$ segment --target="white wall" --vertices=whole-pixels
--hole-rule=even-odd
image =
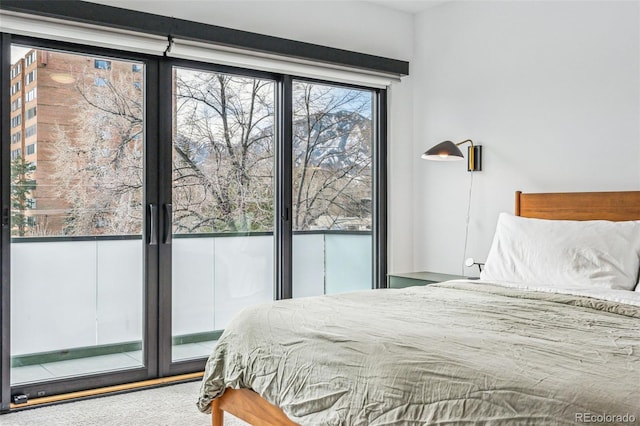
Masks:
[[[499,211],[513,212],[514,192],[558,191],[635,190],[640,189],[640,14],[638,2],[451,2],[425,11],[415,18],[414,55],[412,65],[414,120],[413,151],[414,211],[413,269],[460,273],[463,256],[464,230],[470,174],[463,163],[429,162],[419,159],[419,154],[437,142],[448,139],[458,142],[469,137],[484,147],[484,171],[475,174],[474,179],[468,254],[482,260],[486,257]]]
[[[232,28],[401,60],[411,61],[413,49],[413,18],[410,14],[389,9],[378,5],[360,1],[264,1],[140,0],[127,1],[119,0],[93,0],[93,2]],[[389,91],[389,144],[388,157],[389,179],[388,184],[389,214],[389,271],[408,271],[412,269],[412,214],[411,201],[413,148],[411,144],[413,126],[411,77],[407,77],[399,84],[394,84]]]

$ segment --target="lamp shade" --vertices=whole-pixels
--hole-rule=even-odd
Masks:
[[[430,160],[445,161],[454,161],[461,160],[464,158],[462,153],[456,144],[450,141],[444,141],[434,146],[422,154],[421,158]]]

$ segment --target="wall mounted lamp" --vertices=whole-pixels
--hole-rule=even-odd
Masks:
[[[464,157],[458,146],[467,143],[471,144],[468,148],[468,171],[482,171],[482,146],[473,144],[472,140],[468,139],[455,144],[450,141],[444,141],[434,146],[422,154],[421,158],[429,160],[442,161],[451,161],[462,160]]]

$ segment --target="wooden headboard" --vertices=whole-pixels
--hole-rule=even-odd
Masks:
[[[520,216],[534,218],[564,220],[604,220],[617,221],[640,220],[640,191],[602,192],[549,193],[523,193],[517,190],[515,204],[515,215]]]

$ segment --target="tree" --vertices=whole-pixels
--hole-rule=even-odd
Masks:
[[[173,206],[173,229],[175,233],[273,231],[274,222],[275,114],[275,85],[273,81],[214,72],[174,69],[172,202]],[[143,160],[143,97],[134,73],[119,71],[117,64],[108,70],[85,70],[78,74],[75,89],[80,95],[71,127],[58,126],[55,141],[56,178],[60,195],[69,205],[65,233],[70,235],[113,234],[140,234],[144,177]],[[295,230],[322,229],[370,229],[371,171],[371,95],[369,91],[344,88],[300,81],[295,83],[293,104],[294,194],[294,226]]]
[[[273,138],[274,114],[274,82],[263,80],[215,73],[178,70],[176,74],[176,103],[175,112],[177,124],[174,139],[173,177],[174,229],[184,232],[228,232],[265,231],[273,230],[273,175],[274,161]]]
[[[370,205],[372,194],[371,166],[372,161],[371,96],[369,91],[358,90],[305,82],[296,82],[294,89],[293,143],[294,149],[294,208],[293,225],[295,230],[322,229],[342,229],[346,228],[371,229]]]
[[[34,164],[25,160],[23,157],[19,156],[11,162],[11,219],[12,235],[19,236],[26,236],[27,230],[31,225],[25,212],[32,208],[32,193],[36,188],[36,181],[32,178],[36,168]]]
[[[58,185],[58,193],[69,205],[64,233],[68,235],[121,234],[141,234],[144,173],[143,162],[143,142],[144,102],[138,75],[131,72],[131,65],[127,64],[127,71],[121,70],[116,66],[108,70],[94,70],[92,74],[87,67],[77,74],[75,90],[80,96],[69,126],[57,126],[54,149],[54,158],[56,166],[54,177]]]

